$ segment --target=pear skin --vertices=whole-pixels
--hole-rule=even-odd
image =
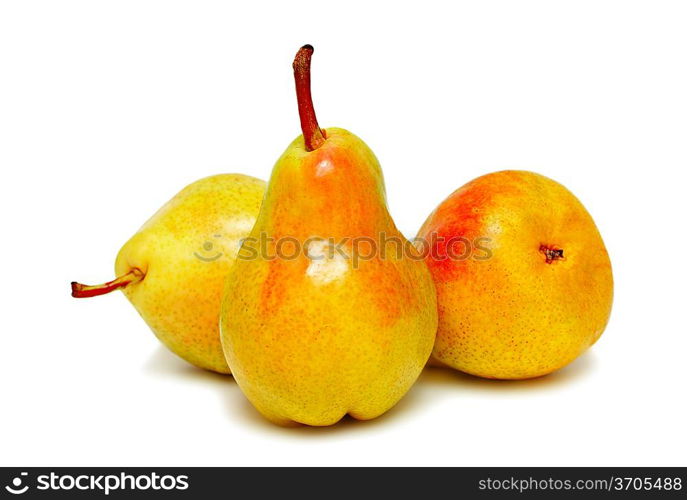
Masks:
[[[502,171],[479,177],[454,192],[429,216],[417,236],[432,246],[426,259],[435,282],[438,296],[439,324],[433,358],[444,364],[467,373],[487,378],[508,379],[525,379],[545,375],[566,366],[598,340],[605,328],[610,315],[613,295],[613,280],[610,259],[602,238],[592,218],[577,198],[559,183],[535,173],[523,171]],[[473,248],[469,257],[464,251],[465,241]]]
[[[195,366],[221,373],[231,373],[222,351],[219,335],[219,313],[225,280],[234,263],[242,239],[248,235],[257,217],[265,186],[264,181],[240,174],[222,174],[201,179],[187,186],[154,214],[120,250],[115,263],[115,274],[121,278],[103,286],[91,287],[73,283],[73,295],[79,297],[98,295],[120,288],[161,342],[173,352]]]
[[[302,74],[305,56],[308,70],[312,47],[306,46],[300,51],[294,64],[300,110],[307,109],[300,115],[304,133],[289,146],[274,167],[256,224],[242,248],[228,279],[221,314],[221,336],[225,354],[238,385],[257,410],[274,423],[282,425],[306,424],[319,427],[334,424],[347,414],[361,421],[377,417],[395,405],[415,382],[431,353],[437,325],[436,296],[431,276],[419,253],[398,231],[388,211],[381,169],[372,151],[357,136],[339,128],[318,129],[309,97],[309,74]],[[297,82],[307,75],[307,97]]]

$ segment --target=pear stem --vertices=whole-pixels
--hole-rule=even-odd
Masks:
[[[326,138],[324,131],[319,128],[312,100],[311,91],[311,60],[314,49],[311,45],[305,45],[299,49],[294,59],[293,66],[297,97],[299,114],[305,145],[307,151],[312,151],[318,148],[325,142]]]
[[[145,276],[143,272],[137,268],[133,268],[130,272],[104,284],[96,285],[87,285],[76,282],[71,282],[72,293],[72,297],[77,298],[87,298],[106,294],[118,289],[128,286],[129,284],[141,281]]]

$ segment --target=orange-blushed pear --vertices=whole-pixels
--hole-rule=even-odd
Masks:
[[[384,183],[378,160],[363,141],[343,128],[319,128],[310,95],[310,65],[313,48],[307,45],[299,50],[293,65],[302,134],[293,141],[274,166],[256,225],[240,251],[253,259],[239,258],[228,279],[221,315],[221,334],[225,353],[239,387],[260,413],[277,424],[333,425],[347,414],[362,420],[373,419],[393,407],[413,385],[431,353],[437,326],[436,294],[427,266],[397,229],[387,209]],[[387,253],[379,248],[383,235],[390,247]],[[258,248],[257,240],[270,242],[266,251]],[[280,245],[284,255],[279,255],[279,242],[288,239],[291,245]],[[401,241],[405,250],[397,251]],[[295,254],[290,247],[303,250]]]
[[[432,358],[440,363],[477,376],[500,379],[525,379],[548,374],[567,365],[598,340],[604,330],[610,315],[613,293],[613,277],[608,253],[593,219],[578,199],[562,185],[542,175],[525,171],[502,171],[482,176],[461,187],[444,200],[428,218],[418,233],[419,241],[426,242],[426,260],[434,279],[438,295],[439,326]],[[467,244],[472,250],[468,257],[463,250]]]

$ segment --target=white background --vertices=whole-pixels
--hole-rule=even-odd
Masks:
[[[2,2],[0,9],[0,208],[2,214],[0,348],[0,465],[685,465],[685,361],[687,357],[685,239],[687,143],[687,7],[681,1],[479,2],[394,2],[384,6],[368,2],[173,2],[173,1]],[[533,169],[565,184],[585,203],[603,234],[613,262],[617,289],[609,328],[592,350],[558,374],[527,382],[490,382],[448,371],[428,370],[397,408],[373,422],[346,421],[332,428],[281,429],[260,418],[231,379],[194,369],[163,349],[121,293],[80,302],[69,297],[69,281],[99,282],[111,278],[115,252],[161,204],[194,179],[219,172],[243,172],[266,179],[276,158],[299,132],[291,69],[292,58],[302,43],[314,44],[313,93],[321,126],[342,126],[361,136],[376,153],[384,168],[391,212],[406,236],[413,236],[429,212],[453,190],[477,175],[505,168]]]

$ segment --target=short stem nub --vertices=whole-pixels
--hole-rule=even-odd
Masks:
[[[131,284],[142,280],[145,276],[143,272],[137,268],[133,268],[130,272],[115,279],[115,280],[99,285],[87,285],[76,282],[71,282],[72,297],[77,298],[85,298],[102,295],[106,294],[118,289],[123,288]]]
[[[541,244],[539,250],[545,255],[546,261],[549,264],[555,261],[564,259],[563,249],[553,246]]]
[[[326,138],[324,132],[320,128],[317,121],[311,95],[311,60],[314,49],[311,45],[303,45],[294,58],[293,66],[299,114],[305,145],[307,151],[312,151],[318,148],[325,142]]]

